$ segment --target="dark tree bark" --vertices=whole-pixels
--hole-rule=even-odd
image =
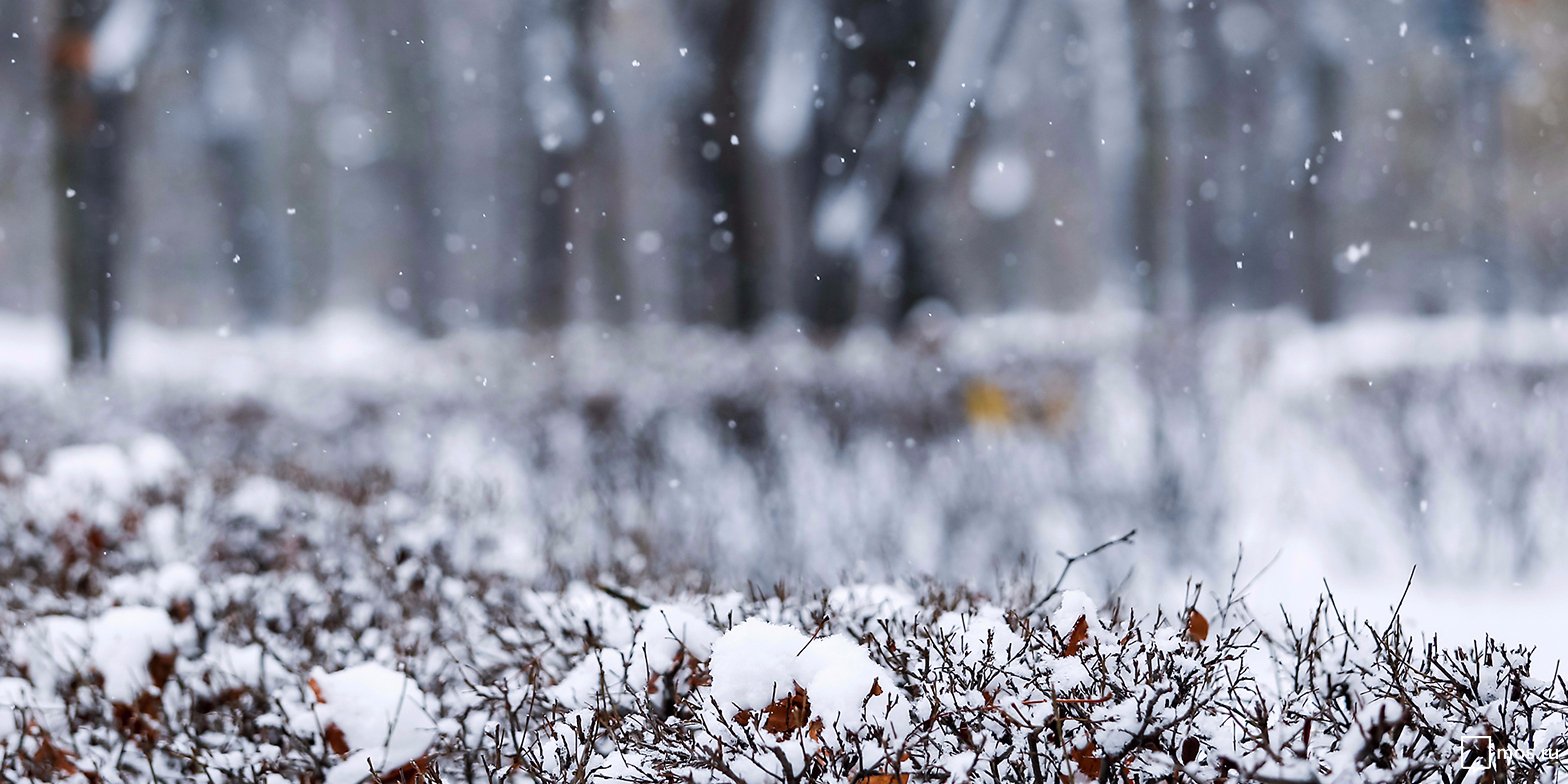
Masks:
[[[425,337],[441,335],[447,327],[439,311],[446,294],[444,270],[446,260],[445,223],[439,208],[439,176],[443,170],[439,128],[441,98],[437,66],[437,50],[425,0],[394,0],[371,10],[371,20],[380,20],[394,32],[386,50],[395,149],[389,162],[398,215],[406,233],[401,271],[408,290],[414,323]]]
[[[628,323],[634,314],[632,283],[627,261],[628,249],[624,202],[625,188],[619,114],[612,111],[613,102],[598,78],[600,55],[599,46],[609,38],[605,33],[607,5],[599,0],[578,0],[574,6],[574,29],[579,44],[577,61],[573,65],[575,80],[589,117],[579,168],[584,185],[578,195],[586,207],[594,267],[596,317],[617,324]]]
[[[93,33],[112,5],[108,0],[62,0],[59,26],[53,41],[50,60],[50,90],[55,119],[54,171],[59,252],[71,367],[75,370],[108,363],[114,319],[118,306],[114,276],[123,227],[124,203],[126,80],[108,81],[93,71]]]
[[[524,106],[534,131],[526,136],[529,148],[531,224],[524,270],[524,299],[527,323],[537,329],[554,329],[563,325],[571,315],[573,256],[604,254],[598,261],[618,271],[619,237],[607,238],[617,225],[619,210],[610,208],[619,191],[614,160],[595,161],[593,151],[607,145],[606,118],[596,125],[592,120],[594,105],[602,102],[592,58],[594,30],[603,7],[597,0],[533,0],[520,8],[523,29],[518,43],[519,65],[523,75]],[[567,249],[583,211],[589,213],[590,240],[600,247]],[[616,273],[599,275],[613,286]]]
[[[497,49],[497,81],[498,148],[495,155],[494,182],[495,192],[497,263],[494,286],[490,293],[489,304],[500,323],[516,326],[527,326],[526,282],[525,276],[529,268],[529,217],[535,205],[529,161],[532,151],[536,146],[523,96],[528,84],[522,48],[529,17],[521,3],[505,6],[500,29],[501,42]]]
[[[1271,154],[1271,144],[1275,138],[1274,107],[1280,99],[1279,68],[1272,54],[1274,38],[1257,42],[1254,50],[1242,54],[1235,66],[1234,99],[1228,138],[1241,164],[1228,167],[1233,184],[1224,195],[1227,229],[1234,234],[1237,259],[1245,265],[1236,277],[1243,283],[1241,294],[1245,307],[1274,308],[1291,298],[1284,280],[1289,271],[1281,247],[1279,232],[1282,198],[1278,184],[1285,177],[1285,166]],[[1278,24],[1280,14],[1274,2],[1262,2],[1257,5]],[[1291,160],[1286,165],[1299,166],[1299,161]]]
[[[1439,0],[1439,25],[1460,63],[1463,75],[1459,89],[1461,146],[1468,160],[1469,213],[1462,229],[1464,249],[1481,264],[1479,301],[1483,310],[1494,315],[1507,311],[1511,298],[1509,275],[1510,253],[1507,225],[1502,125],[1502,65],[1487,39],[1486,10],[1484,0]]]
[[[687,321],[710,321],[731,327],[752,328],[766,315],[763,287],[765,277],[764,254],[756,242],[759,221],[743,144],[750,144],[745,131],[746,108],[743,99],[761,2],[728,2],[716,13],[707,13],[708,21],[690,19],[690,26],[704,31],[700,55],[706,58],[697,81],[708,86],[681,119],[680,156],[689,162],[700,207],[688,242],[694,261],[684,277],[683,310]]]
[[[554,329],[563,325],[570,314],[570,292],[571,260],[567,247],[571,237],[573,193],[568,182],[576,170],[576,157],[572,151],[556,149],[538,152],[533,164],[533,224],[529,244],[531,248],[525,272],[525,295],[528,325],[543,329]]]
[[[247,36],[255,21],[245,16],[249,0],[207,0],[200,5],[204,31],[202,51],[198,57],[206,115],[208,151],[215,188],[224,219],[225,254],[232,256],[237,294],[246,324],[253,326],[269,325],[281,317],[289,281],[278,236],[279,207],[269,203],[269,168],[263,163],[260,82],[256,53]]]
[[[1186,140],[1182,146],[1185,242],[1184,258],[1191,287],[1191,304],[1195,314],[1201,316],[1229,308],[1236,301],[1234,249],[1223,234],[1221,202],[1229,163],[1227,136],[1231,105],[1230,62],[1226,47],[1219,34],[1219,8],[1215,0],[1200,0],[1187,6],[1181,16],[1191,35],[1187,79],[1190,91],[1184,109]]]
[[[1326,182],[1336,157],[1328,149],[1333,133],[1339,129],[1342,112],[1342,71],[1331,53],[1318,46],[1308,46],[1307,83],[1311,97],[1308,160],[1312,161],[1312,169],[1299,172],[1296,190],[1297,214],[1301,220],[1296,242],[1299,246],[1298,267],[1302,272],[1302,289],[1309,318],[1316,323],[1330,322],[1338,316],[1340,308],[1332,224],[1333,215]]]
[[[832,4],[832,13],[846,24],[837,27],[838,39],[831,45],[836,58],[826,91],[828,106],[820,115],[815,166],[832,165],[834,170],[824,174],[816,189],[819,222],[824,198],[848,188],[864,189],[871,212],[864,218],[895,238],[900,254],[900,274],[894,317],[897,321],[912,303],[936,294],[918,235],[920,212],[912,207],[913,196],[900,155],[904,130],[912,117],[919,80],[909,62],[925,63],[933,10],[927,0],[838,0]],[[859,242],[819,243],[816,256],[801,286],[803,314],[817,328],[836,330],[846,326],[855,318],[861,274]],[[885,157],[861,166],[870,155]]]
[[[1172,274],[1170,257],[1173,243],[1170,215],[1171,161],[1171,136],[1163,79],[1164,59],[1162,45],[1166,32],[1160,0],[1127,0],[1134,64],[1134,79],[1140,90],[1135,101],[1139,140],[1133,166],[1130,216],[1135,267],[1134,273],[1141,305],[1150,312],[1167,313],[1175,306],[1170,286]]]
[[[291,43],[290,87],[286,145],[289,164],[285,177],[287,200],[284,218],[286,252],[282,254],[284,270],[289,273],[286,300],[293,304],[296,317],[317,312],[326,307],[337,262],[333,239],[333,170],[321,140],[337,64],[332,35],[340,9],[310,0],[295,0],[284,25],[304,27],[301,37]]]

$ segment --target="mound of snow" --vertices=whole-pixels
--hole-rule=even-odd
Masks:
[[[230,513],[238,518],[246,518],[254,523],[265,526],[277,524],[283,511],[285,497],[284,490],[280,483],[269,477],[257,475],[246,477],[228,498],[227,502]]]
[[[165,609],[142,606],[111,608],[90,622],[67,616],[46,616],[35,619],[16,633],[13,646],[14,659],[26,668],[33,685],[46,694],[54,694],[74,673],[95,672],[102,676],[106,695],[113,701],[128,703],[150,687],[161,685],[153,682],[152,667],[155,657],[161,657],[172,663],[175,650],[175,628]]]
[[[184,456],[168,439],[160,435],[148,434],[137,438],[128,445],[127,450],[135,481],[140,487],[167,491],[174,488],[189,475],[189,466]]]
[[[81,619],[60,615],[38,617],[12,635],[7,635],[15,662],[26,668],[28,676],[36,687],[48,694],[54,694],[70,675],[81,670],[85,662],[90,638],[89,624]]]
[[[339,732],[342,749],[336,749],[345,760],[330,771],[327,784],[352,784],[370,776],[367,761],[379,773],[387,773],[419,761],[437,739],[436,722],[427,708],[425,695],[412,680],[400,673],[375,663],[366,663],[330,673],[318,669],[310,680],[320,700],[315,709],[323,727],[328,728],[329,744]]]
[[[66,446],[51,452],[46,459],[43,476],[52,490],[60,495],[101,499],[122,503],[130,499],[135,489],[134,472],[131,461],[122,449],[111,444]]]
[[[807,694],[812,721],[820,720],[823,727],[838,727],[852,731],[864,725],[867,716],[882,716],[888,713],[894,679],[886,669],[873,662],[866,650],[842,633],[813,639],[792,627],[751,619],[729,630],[714,645],[710,664],[712,697],[725,709],[760,710],[793,693],[797,686]]]
[[[666,676],[709,659],[714,644],[720,635],[695,608],[671,603],[651,606],[636,617],[636,631],[632,642],[619,648],[601,651],[578,662],[559,683],[549,690],[549,696],[568,708],[580,709],[592,706],[603,684],[616,699],[629,698],[634,689],[654,694],[660,687],[658,682]],[[695,671],[689,671],[683,683],[677,682],[677,687],[692,682]]]
[[[103,676],[105,690],[110,700],[129,704],[150,687],[162,686],[154,682],[150,666],[155,657],[172,655],[175,650],[175,628],[167,612],[158,608],[141,606],[111,608],[93,621],[89,628],[91,639],[88,659],[94,669]]]

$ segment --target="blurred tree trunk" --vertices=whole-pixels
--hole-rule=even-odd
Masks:
[[[49,78],[51,101],[55,117],[54,171],[59,249],[70,364],[75,369],[108,363],[114,318],[118,308],[114,275],[123,230],[126,133],[125,113],[136,70],[150,45],[158,10],[145,0],[61,0],[59,24],[51,49]],[[104,40],[106,26],[113,40]]]
[[[1485,0],[1439,0],[1439,27],[1458,58],[1463,75],[1459,90],[1461,143],[1468,161],[1469,213],[1462,226],[1464,248],[1482,265],[1479,276],[1481,289],[1479,299],[1483,311],[1495,314],[1507,311],[1511,297],[1509,275],[1510,257],[1507,224],[1505,159],[1503,155],[1502,108],[1503,66],[1487,39]]]
[[[529,326],[542,329],[555,329],[563,325],[570,313],[571,254],[567,247],[572,235],[572,179],[576,170],[575,151],[558,148],[538,150],[533,162],[533,200],[532,229],[529,241],[530,250],[525,273],[525,299]]]
[[[752,144],[744,129],[747,113],[743,93],[750,76],[750,60],[761,2],[726,2],[718,12],[688,19],[685,26],[703,31],[698,56],[706,59],[696,80],[708,89],[699,91],[694,105],[686,108],[680,121],[680,156],[688,161],[701,207],[694,216],[693,236],[687,244],[695,255],[686,278],[683,310],[688,321],[710,321],[731,327],[752,328],[764,317],[764,255],[757,242],[759,214],[754,205],[745,152],[741,146]]]
[[[1239,54],[1235,69],[1234,110],[1227,133],[1240,165],[1227,167],[1231,184],[1225,192],[1227,232],[1233,236],[1237,257],[1245,266],[1237,274],[1245,307],[1276,308],[1288,299],[1288,290],[1283,281],[1289,270],[1278,250],[1278,227],[1282,224],[1279,182],[1285,177],[1285,168],[1270,151],[1277,130],[1273,112],[1281,97],[1275,43],[1280,14],[1276,2],[1265,1],[1256,4],[1262,13],[1267,13],[1271,30],[1267,36],[1251,42],[1247,50]]]
[[[1235,302],[1235,253],[1222,231],[1222,188],[1228,181],[1228,122],[1232,105],[1230,59],[1226,45],[1219,35],[1219,5],[1213,2],[1188,3],[1181,17],[1191,35],[1192,46],[1187,51],[1188,68],[1186,104],[1184,108],[1186,139],[1182,146],[1183,212],[1185,248],[1184,259],[1190,281],[1191,306],[1195,315],[1203,316],[1232,306]]]
[[[1339,130],[1343,110],[1342,87],[1343,73],[1332,52],[1319,45],[1309,43],[1306,68],[1311,110],[1308,114],[1310,151],[1305,157],[1311,167],[1297,174],[1296,209],[1300,222],[1296,240],[1301,250],[1297,257],[1308,316],[1314,323],[1330,322],[1339,315],[1340,308],[1332,224],[1333,212],[1326,181],[1336,157],[1330,154],[1328,146],[1335,132]]]
[[[1168,314],[1176,305],[1170,287],[1172,276],[1170,256],[1173,245],[1171,213],[1171,138],[1165,97],[1163,44],[1166,35],[1161,0],[1127,0],[1133,55],[1134,81],[1138,88],[1136,103],[1138,141],[1133,165],[1130,214],[1136,278],[1140,302],[1147,311]]]
[[[909,128],[900,138],[902,174],[893,191],[888,208],[892,220],[901,223],[897,244],[897,298],[890,316],[895,328],[926,299],[953,300],[961,271],[975,269],[974,258],[961,265],[943,265],[929,250],[940,227],[930,219],[929,204],[935,195],[949,189],[957,171],[972,172],[972,166],[959,164],[974,154],[976,141],[983,136],[983,123],[976,121],[978,103],[988,97],[985,86],[991,84],[1005,54],[1024,3],[1017,0],[962,0],[940,21],[930,7],[924,20],[916,20],[912,33],[930,40],[921,52],[910,52],[914,61],[932,61],[916,70],[920,86]]]
[[[921,215],[902,155],[906,130],[916,111],[920,68],[926,68],[933,10],[929,0],[838,0],[830,7],[836,18],[834,53],[824,88],[826,107],[819,112],[816,166],[827,168],[818,184],[812,231],[817,254],[800,289],[803,315],[817,328],[835,330],[847,326],[856,315],[862,277],[861,256],[868,241],[880,231],[897,250],[899,275],[892,314],[895,320],[914,302],[937,294],[919,236]]]
[[[563,325],[571,314],[574,256],[594,254],[598,249],[576,247],[573,228],[579,225],[579,207],[592,210],[593,202],[585,197],[583,180],[592,158],[588,151],[605,137],[594,129],[592,104],[599,95],[591,53],[593,29],[602,7],[596,0],[531,0],[519,8],[522,29],[519,48],[524,108],[534,128],[529,138],[530,191],[526,203],[532,205],[524,273],[524,299],[527,324],[538,329],[554,329]],[[589,185],[602,195],[619,184],[613,180]]]
[[[327,306],[337,260],[333,245],[333,172],[323,142],[328,103],[337,77],[337,57],[334,50],[333,31],[337,9],[311,0],[296,0],[286,21],[291,30],[301,26],[304,30],[290,43],[288,56],[289,112],[286,143],[289,165],[285,176],[288,201],[285,210],[286,240],[285,269],[293,273],[288,298],[294,302],[297,315],[314,314]]]
[[[536,145],[523,96],[527,88],[527,69],[522,47],[530,19],[523,4],[509,4],[503,8],[496,67],[498,129],[494,187],[496,191],[496,220],[497,268],[489,305],[494,309],[499,323],[515,326],[527,326],[526,275],[530,265],[529,244],[531,212],[535,204],[530,168],[530,158]]]
[[[578,44],[578,57],[573,66],[574,77],[589,120],[583,150],[579,151],[579,168],[586,185],[578,194],[588,215],[590,239],[592,243],[596,317],[611,323],[622,324],[629,322],[634,312],[632,282],[628,264],[628,236],[623,199],[626,193],[619,113],[612,111],[612,99],[599,78],[602,44],[614,45],[606,30],[608,5],[600,0],[575,0],[573,26]]]
[[[231,257],[238,297],[246,323],[253,326],[270,324],[280,317],[288,285],[278,233],[278,207],[268,202],[270,171],[263,161],[262,132],[263,111],[258,64],[250,39],[257,21],[246,16],[249,0],[206,0],[200,7],[203,22],[202,51],[199,58],[206,123],[207,144],[218,201],[225,219],[225,255]]]
[[[445,222],[439,208],[439,183],[443,167],[439,128],[441,101],[437,45],[430,22],[427,0],[387,0],[369,19],[380,19],[393,35],[386,53],[394,141],[390,164],[398,213],[406,231],[401,269],[416,327],[427,337],[439,336],[447,329],[439,309],[445,297]]]

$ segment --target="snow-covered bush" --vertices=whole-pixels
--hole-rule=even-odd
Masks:
[[[1513,562],[1464,529],[1453,508],[1505,497],[1544,559],[1556,535],[1542,525],[1568,467],[1554,451],[1562,391],[1550,376],[1516,398],[1520,420],[1488,424],[1483,403],[1523,382],[1507,374],[1429,385],[1444,367],[1295,369],[1284,345],[1257,388],[1242,385],[1259,367],[1226,368],[1219,351],[1201,384],[1207,402],[1166,389],[1115,335],[1092,351],[1044,353],[960,335],[923,347],[856,335],[830,353],[774,335],[749,355],[721,338],[687,343],[679,356],[648,341],[636,374],[597,359],[564,359],[548,374],[465,386],[369,374],[365,386],[303,374],[260,397],[239,390],[130,388],[101,422],[80,416],[91,387],[38,398],[4,387],[0,409],[0,780],[409,781],[936,781],[1446,782],[1556,780],[1564,742],[1564,682],[1532,667],[1530,651],[1489,640],[1454,649],[1406,634],[1397,619],[1368,624],[1327,603],[1284,624],[1200,593],[1178,598],[1173,612],[1058,591],[1015,565],[1056,549],[1078,551],[1133,526],[1179,569],[1223,532],[1275,530],[1282,502],[1296,500],[1291,524],[1361,545],[1359,557],[1401,559],[1412,549]],[[1400,523],[1421,492],[1432,502],[1431,527]],[[1422,478],[1420,485],[1370,478],[1385,465]],[[567,335],[561,355],[594,350],[591,336]],[[1533,443],[1508,464],[1507,439]],[[941,580],[968,574],[972,588]]]
[[[1243,602],[1189,593],[1176,613],[1149,613],[1030,583],[988,596],[924,581],[845,585],[819,592],[708,593],[574,581],[547,591],[510,572],[470,568],[395,536],[395,522],[285,488],[283,507],[334,511],[339,526],[256,540],[251,551],[211,546],[185,562],[159,565],[133,546],[110,551],[57,590],[19,579],[0,586],[0,719],[0,778],[14,780],[317,782],[395,781],[636,782],[981,782],[1064,781],[1459,782],[1488,775],[1516,782],[1559,780],[1568,698],[1562,680],[1533,671],[1530,651],[1489,640],[1456,650],[1406,635],[1397,618],[1374,624],[1345,616],[1328,600],[1308,616],[1277,624],[1252,616]],[[26,574],[54,541],[21,537],[0,559],[0,575]]]

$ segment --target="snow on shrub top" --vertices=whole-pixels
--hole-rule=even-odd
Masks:
[[[90,627],[91,640],[89,659],[94,669],[103,676],[105,691],[112,701],[127,703],[134,701],[144,690],[156,686],[148,667],[156,655],[172,655],[175,649],[175,629],[167,613],[164,609],[138,606],[114,608],[103,613]]]
[[[91,638],[88,623],[82,619],[60,615],[52,615],[37,618],[8,637],[11,644],[11,654],[17,664],[25,668],[32,682],[38,689],[51,694],[86,661],[88,644]]]
[[[352,784],[368,777],[371,765],[384,774],[415,762],[427,752],[437,737],[436,726],[428,711],[425,695],[413,681],[403,674],[374,663],[366,663],[330,673],[317,670],[311,680],[319,701],[315,709],[328,733],[329,744],[338,739],[339,748],[334,749],[344,760],[329,772],[328,784]]]
[[[82,497],[96,497],[115,502],[125,502],[135,490],[134,469],[125,452],[111,443],[73,446],[56,449],[48,455],[43,475],[53,491],[63,495]]]
[[[724,709],[761,710],[801,689],[809,702],[809,718],[827,728],[857,729],[864,725],[866,715],[886,715],[890,694],[886,691],[893,682],[892,674],[872,661],[865,649],[839,633],[814,639],[793,628],[751,618],[725,633],[714,645],[710,667],[712,678],[711,696]]]
[[[136,438],[129,443],[126,450],[130,460],[136,482],[144,488],[170,491],[189,475],[190,467],[185,458],[174,444],[162,435],[147,434]]]

